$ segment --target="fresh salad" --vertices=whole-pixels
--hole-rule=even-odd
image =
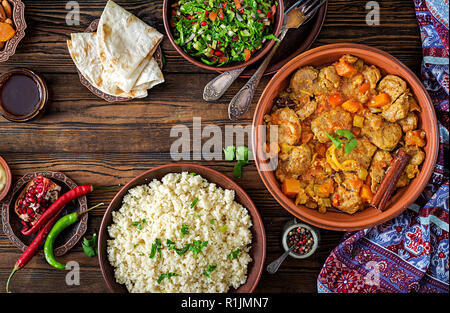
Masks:
[[[267,40],[279,40],[273,34],[273,28],[278,2],[271,0],[179,0],[171,5],[171,16],[170,21],[176,43],[188,54],[199,59],[204,63],[208,65],[222,66],[232,62],[240,62],[249,60],[254,53],[260,49]]]

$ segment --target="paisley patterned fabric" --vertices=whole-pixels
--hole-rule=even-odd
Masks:
[[[390,292],[449,292],[449,187],[448,170],[444,165],[444,152],[448,154],[449,142],[449,81],[448,0],[414,0],[416,15],[420,27],[423,49],[422,77],[424,84],[433,100],[439,122],[440,136],[440,151],[436,167],[427,187],[416,202],[396,218],[376,227],[355,232],[349,232],[345,234],[339,246],[335,248],[327,259],[318,277],[318,291],[325,293],[333,292],[338,293],[363,292],[367,293]]]

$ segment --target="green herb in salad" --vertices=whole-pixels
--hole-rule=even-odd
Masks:
[[[170,24],[173,30],[175,44],[179,46],[188,54],[199,59],[205,64],[219,67],[232,62],[248,61],[263,45],[268,40],[279,40],[273,35],[275,16],[278,8],[278,2],[271,0],[180,0],[171,5]]]
[[[152,260],[155,256],[157,251],[158,251],[160,258],[161,256],[161,240],[158,238],[156,238],[154,243],[152,245],[151,254],[150,252],[150,257]]]

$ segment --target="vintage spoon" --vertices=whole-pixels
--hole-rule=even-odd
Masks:
[[[277,259],[268,265],[266,269],[271,274],[275,274],[290,252],[294,249],[295,245],[293,245],[288,249],[290,250],[287,250]]]
[[[296,6],[303,1],[298,2],[285,13],[286,17],[279,39],[275,44],[268,55],[261,64],[257,70],[249,80],[234,97],[229,104],[228,112],[230,120],[235,120],[247,112],[258,84],[266,69],[269,63],[289,29],[298,27],[311,19],[317,11],[317,9],[327,0],[307,0],[298,7]]]
[[[214,101],[219,99],[231,85],[240,75],[244,71],[246,67],[224,72],[220,75],[216,77],[207,84],[204,89],[203,96],[204,101]],[[286,21],[288,12],[289,12],[295,7],[299,5],[303,0],[300,0],[290,7],[284,14],[284,21]]]

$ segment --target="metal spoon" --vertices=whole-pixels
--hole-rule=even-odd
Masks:
[[[279,37],[279,41],[277,41],[266,58],[261,64],[257,70],[249,80],[234,97],[229,104],[228,112],[230,120],[235,120],[247,112],[253,97],[255,91],[270,61],[289,29],[296,28],[308,21],[315,14],[317,10],[326,0],[307,0],[298,7],[295,6],[303,1],[298,2],[285,13],[286,18]]]
[[[268,265],[266,269],[271,274],[275,274],[290,252],[294,249],[295,245],[293,245],[288,249],[290,250],[287,250],[277,259]]]

